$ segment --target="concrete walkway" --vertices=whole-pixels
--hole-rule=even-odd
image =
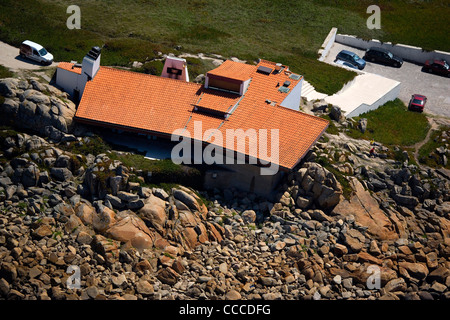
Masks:
[[[352,82],[348,84],[339,92],[331,96],[325,98],[326,102],[334,105],[338,105],[345,113],[346,117],[352,117],[375,108],[383,104],[388,101],[396,98],[400,89],[400,82],[377,75],[369,73],[357,75]]]

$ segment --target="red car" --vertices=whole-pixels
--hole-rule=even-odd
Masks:
[[[427,99],[427,97],[422,95],[417,94],[413,94],[415,95],[412,95],[408,108],[409,110],[423,112]]]
[[[441,60],[433,59],[435,60],[430,60],[426,61],[424,66],[423,69],[425,72],[431,72],[437,74],[439,74],[445,76],[450,77],[450,70],[449,65],[445,60]]]

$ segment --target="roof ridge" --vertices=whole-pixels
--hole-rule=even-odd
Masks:
[[[155,75],[144,73],[123,69],[121,69],[109,66],[100,66],[100,69],[104,68],[105,69],[121,72],[127,73],[131,73],[136,75],[143,76],[151,77],[161,79],[166,79],[163,81],[176,81],[188,84],[199,88],[203,87],[203,85],[191,82],[183,81],[177,79],[173,79]]]

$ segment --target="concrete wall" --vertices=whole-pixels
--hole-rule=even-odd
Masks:
[[[388,92],[382,96],[376,101],[370,105],[364,103],[362,104],[347,115],[346,116],[347,118],[351,118],[357,116],[358,116],[366,112],[371,111],[376,109],[380,106],[384,104],[389,101],[395,100],[398,96],[400,91],[401,85],[399,82],[398,85],[397,85]]]
[[[394,54],[401,57],[405,60],[421,64],[425,63],[426,60],[433,59],[443,59],[450,62],[450,53],[442,51],[425,51],[421,48],[402,44],[383,43],[380,41],[375,39],[369,40],[371,41],[361,39],[351,35],[336,34],[335,41],[336,42],[346,45],[362,49],[367,49],[371,47],[381,47],[390,51]]]
[[[87,82],[87,76],[83,74],[79,74],[63,69],[58,68],[56,74],[56,84],[60,87],[72,97],[74,96],[74,90],[79,90],[80,94],[78,95],[80,100],[82,96]]]
[[[318,52],[320,56],[318,60],[320,61],[324,61],[324,60],[335,41],[337,33],[337,28],[333,27],[326,38]]]
[[[260,168],[254,165],[246,164],[235,164],[233,165],[221,165],[212,170],[208,170],[205,174],[204,185],[205,189],[211,189],[216,188],[220,189],[235,188],[247,192],[252,192],[256,194],[270,198],[274,197],[274,190],[285,173],[280,170],[277,174],[270,176],[264,176],[260,174]]]
[[[301,79],[282,102],[280,105],[284,107],[299,111],[299,109],[301,98],[301,93],[303,82],[303,76]]]
[[[77,83],[79,75],[76,73],[66,70],[58,68],[56,74],[56,84],[60,87],[71,96],[73,96],[74,90],[77,86]]]

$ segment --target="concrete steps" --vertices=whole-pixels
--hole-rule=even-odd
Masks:
[[[303,80],[301,96],[305,98],[309,101],[316,100],[324,99],[328,95],[321,93],[317,92],[313,86],[308,82],[305,80]]]

